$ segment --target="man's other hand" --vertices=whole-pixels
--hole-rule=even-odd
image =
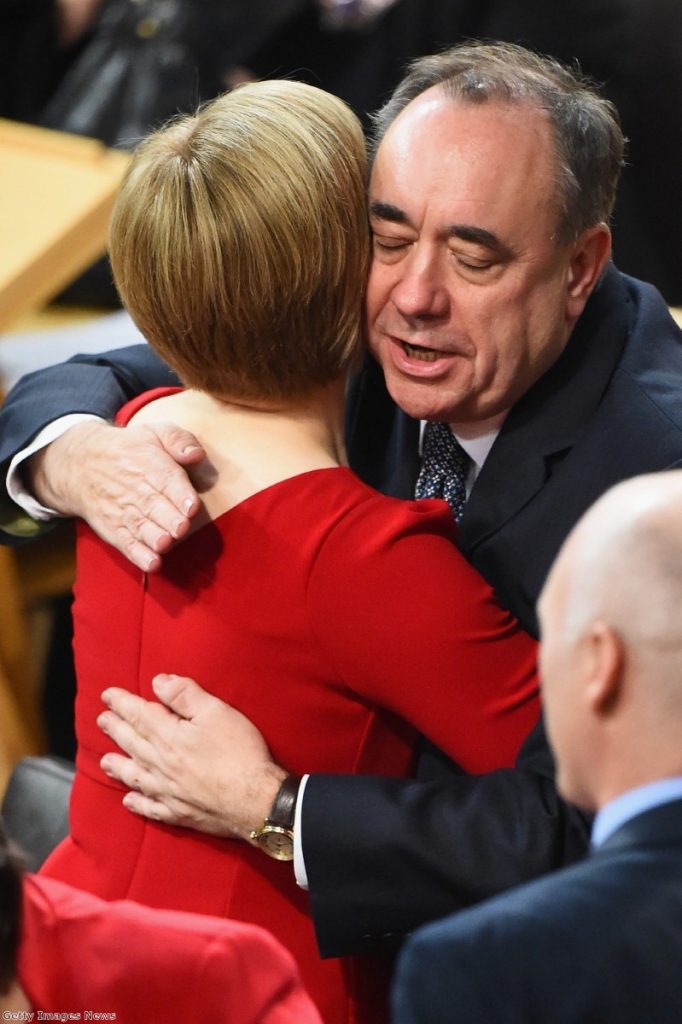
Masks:
[[[200,688],[193,680],[173,675],[158,675],[153,680],[154,692],[162,703],[150,702],[119,688],[110,688],[101,696],[108,709],[99,716],[98,725],[129,757],[114,753],[105,754],[100,764],[105,773],[131,789],[122,802],[133,812],[163,823],[188,827],[210,834],[248,840],[252,831],[262,827],[286,772],[274,763],[261,733],[243,714]]]
[[[152,572],[161,566],[161,555],[188,533],[192,516],[200,509],[200,501],[183,467],[199,463],[206,455],[192,434],[170,423],[121,428],[101,422],[87,421],[72,427],[59,438],[26,461],[24,473],[28,489],[42,504],[64,515],[82,517],[99,536],[119,550],[131,562],[143,571]]]

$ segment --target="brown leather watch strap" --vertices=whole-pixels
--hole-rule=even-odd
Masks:
[[[282,782],[266,820],[270,824],[289,830],[293,830],[296,805],[301,777],[290,773]]]

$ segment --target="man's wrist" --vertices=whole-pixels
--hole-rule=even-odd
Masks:
[[[59,517],[61,513],[46,504],[42,504],[27,486],[24,470],[28,459],[61,437],[72,427],[85,422],[106,422],[99,417],[88,414],[70,414],[50,423],[40,431],[27,447],[18,452],[11,460],[7,476],[7,492],[13,503],[21,509],[34,521],[47,521]],[[36,532],[40,527],[28,525],[19,512],[18,517],[20,529],[11,532]]]
[[[249,839],[265,853],[279,860],[294,860],[294,825],[298,793],[301,780],[299,776],[287,773],[282,780],[261,825],[250,833]]]
[[[92,418],[73,426],[49,445],[33,455],[21,468],[27,488],[41,503],[56,510],[61,516],[75,516],[81,512],[77,502],[81,495],[81,485],[74,487],[74,481],[78,478],[77,469],[83,459],[86,444],[103,430],[114,429],[100,418]]]

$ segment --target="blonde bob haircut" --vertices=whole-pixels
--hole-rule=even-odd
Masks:
[[[109,243],[114,278],[124,304],[149,342],[187,385],[224,398],[280,400],[301,397],[340,377],[353,365],[360,347],[361,303],[368,262],[365,141],[358,119],[340,99],[307,84],[275,80],[245,85],[210,102],[193,115],[178,119],[146,138],[135,153],[112,213]]]

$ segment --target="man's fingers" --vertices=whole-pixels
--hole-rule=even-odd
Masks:
[[[119,511],[119,521],[111,523],[117,538],[115,544],[125,555],[132,543],[139,543],[152,552],[159,554],[165,553],[172,547],[175,541],[181,538],[188,532],[190,525],[190,518],[180,515],[175,507],[167,499],[155,494],[146,503],[146,507],[141,508],[130,506]]]
[[[171,825],[182,824],[182,817],[173,813],[164,803],[147,796],[139,792],[131,791],[125,795],[122,802],[126,808],[134,813],[149,819]]]
[[[149,743],[127,722],[112,712],[107,711],[100,714],[97,719],[97,725],[114,743],[139,765],[146,763],[145,750],[149,748]]]
[[[131,759],[115,753],[108,753],[100,760],[100,767],[107,776],[121,783],[129,789],[122,802],[127,808],[135,813],[154,820],[170,824],[182,824],[192,818],[182,803],[175,801],[164,784],[166,780],[143,768]]]
[[[184,468],[173,462],[163,450],[148,446],[138,449],[136,456],[139,462],[136,467],[130,466],[127,473],[122,472],[112,491],[112,498],[118,491],[119,509],[119,523],[137,537],[141,537],[141,531],[149,523],[177,540],[187,533],[193,516],[200,508],[200,500],[188,478]]]
[[[156,702],[149,702],[140,697],[118,688],[108,688],[102,695],[102,700],[111,711],[101,713],[98,719],[98,726],[123,749],[140,760],[149,763],[152,749],[159,749],[165,744],[171,743],[169,733],[177,723],[177,717]]]
[[[130,789],[137,791],[153,798],[159,797],[162,793],[162,788],[154,775],[131,758],[111,752],[103,756],[100,762],[100,766],[107,776],[117,780]]]
[[[28,462],[29,485],[44,504],[65,514],[79,516],[87,521],[96,533],[144,571],[152,571],[160,565],[159,557],[190,530],[192,516],[200,509],[200,500],[184,468],[205,458],[205,453],[192,434],[172,424],[150,425],[132,425],[123,429],[100,422],[86,422],[73,427]]]
[[[124,538],[120,539],[116,545],[119,551],[134,565],[145,573],[150,573],[158,571],[161,567],[162,561],[159,553],[158,553],[128,534]]]
[[[161,422],[149,424],[149,429],[155,433],[163,447],[172,458],[181,465],[195,464],[205,458],[206,453],[195,435],[171,422]]]
[[[159,674],[152,679],[152,687],[155,694],[163,704],[180,717],[187,720],[193,719],[215,702],[215,698],[204,690],[191,678],[178,676],[173,674]],[[221,702],[222,707],[228,706]]]

